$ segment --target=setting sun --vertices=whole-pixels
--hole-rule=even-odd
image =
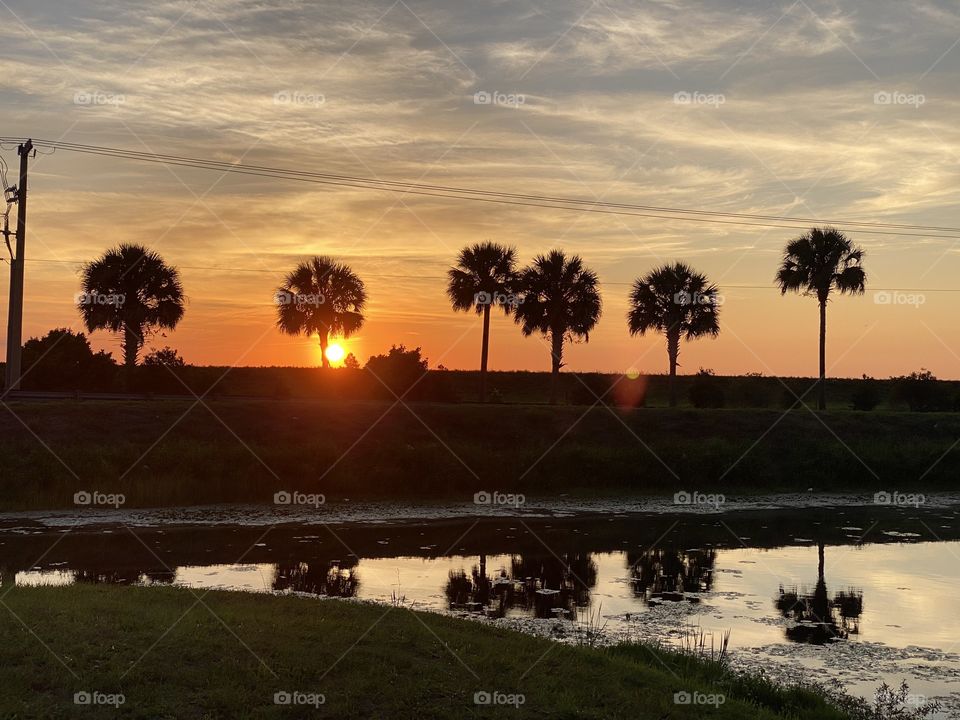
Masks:
[[[346,352],[342,346],[336,342],[327,347],[325,354],[327,359],[332,363],[337,363],[343,360],[346,354]]]

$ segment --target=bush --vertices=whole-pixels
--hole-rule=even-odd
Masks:
[[[412,388],[410,397],[419,397],[423,395],[420,381],[427,372],[429,360],[421,357],[421,347],[408,351],[404,345],[390,347],[389,353],[373,356],[369,359],[365,368],[374,377],[375,393],[391,398],[394,396],[401,397]]]
[[[853,410],[864,411],[871,411],[876,408],[880,401],[881,396],[879,383],[875,379],[864,374],[861,381],[858,382],[856,387],[851,394],[851,405]]]
[[[127,390],[148,394],[187,395],[191,394],[191,389],[186,379],[185,362],[175,349],[168,347],[160,349],[154,349],[144,357],[142,364],[132,369],[124,369]]]
[[[144,357],[143,366],[154,367],[152,366],[162,367],[166,366],[176,368],[185,366],[185,360],[178,354],[176,350],[167,346],[161,349],[154,349]]]
[[[892,397],[895,403],[906,404],[911,411],[920,412],[928,412],[951,409],[952,402],[946,396],[946,386],[937,379],[930,370],[922,368],[919,372],[914,372],[909,375],[891,378],[893,382]]]
[[[54,391],[106,391],[111,390],[117,374],[118,368],[110,353],[101,352],[93,353],[89,342],[83,333],[74,333],[65,327],[49,331],[43,338],[32,338],[23,345],[21,369],[23,373],[21,387],[25,390]]]
[[[574,378],[561,376],[561,389],[566,383],[567,387],[566,399],[569,404],[578,405],[615,405],[614,393],[610,390],[618,378],[614,377],[590,373],[586,373]]]
[[[742,392],[742,406],[750,408],[765,408],[769,406],[773,400],[770,383],[765,380],[763,374],[759,372],[745,373],[740,384]]]
[[[692,381],[689,391],[689,398],[692,405],[697,408],[722,408],[725,404],[725,397],[722,389],[712,370],[701,368]]]

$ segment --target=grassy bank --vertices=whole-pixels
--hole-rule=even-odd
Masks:
[[[379,717],[406,718],[491,717],[678,718],[840,718],[841,714],[807,691],[779,691],[766,683],[732,679],[714,664],[634,646],[611,650],[560,646],[544,640],[460,620],[402,609],[342,602],[216,592],[197,597],[189,591],[167,588],[75,586],[66,588],[14,588],[3,597],[4,619],[0,624],[0,716],[23,718],[107,717],[166,718]],[[675,704],[674,693],[722,694],[726,701],[718,705]],[[74,705],[74,694],[99,692],[122,705]],[[275,705],[276,692],[312,696],[317,705]],[[514,705],[477,705],[475,692],[513,696]]]
[[[394,377],[382,370],[376,376],[364,369],[300,367],[241,367],[189,366],[174,368],[140,366],[133,372],[115,369],[105,377],[79,375],[77,367],[54,363],[52,356],[46,365],[34,366],[23,379],[22,389],[35,391],[106,392],[188,396],[192,393],[219,398],[295,399],[336,401],[393,399],[384,382],[399,393],[417,378],[409,398],[435,402],[477,402],[481,378],[478,371],[431,369],[421,377],[419,371]],[[558,396],[563,403],[589,406],[601,395],[608,404],[626,407],[666,407],[669,400],[669,378],[663,374],[641,375],[589,372],[564,372],[559,377]],[[753,373],[739,376],[714,376],[709,381],[715,402],[700,403],[700,407],[757,408],[785,408],[793,405],[798,395],[815,404],[814,377],[779,377]],[[850,410],[867,385],[874,400],[870,407],[882,410],[906,410],[910,399],[898,392],[898,379],[827,378],[825,390],[829,410]],[[491,400],[511,404],[545,404],[550,394],[551,378],[550,372],[516,371],[493,371],[488,374],[488,388]],[[960,410],[960,381],[934,380],[922,386],[927,409]],[[690,390],[703,380],[694,373],[676,376],[677,394],[681,406],[695,406]]]
[[[432,497],[468,500],[479,490],[541,494],[584,491],[593,492],[763,491],[918,490],[957,489],[960,451],[953,446],[960,434],[960,414],[834,412],[818,417],[805,410],[686,410],[480,405],[355,403],[211,400],[208,407],[186,401],[13,403],[0,418],[0,485],[4,509],[72,507],[74,493],[82,490],[124,494],[128,507],[228,502],[270,502],[278,490],[325,494],[331,500],[344,497]]]

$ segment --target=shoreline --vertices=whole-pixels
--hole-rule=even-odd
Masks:
[[[0,512],[0,533],[12,531],[21,522],[27,527],[54,529],[104,528],[112,526],[190,528],[196,527],[371,524],[383,525],[427,522],[431,523],[496,520],[502,518],[539,519],[588,519],[605,517],[682,516],[723,516],[729,513],[824,509],[892,509],[897,505],[877,503],[871,493],[772,493],[730,495],[718,506],[701,506],[677,503],[671,495],[643,495],[608,497],[591,497],[566,494],[562,497],[530,497],[519,507],[501,506],[493,508],[469,502],[446,502],[442,500],[343,500],[327,502],[318,508],[251,504],[218,504],[171,507],[101,509],[90,508],[7,511]],[[960,507],[960,492],[933,492],[922,495],[921,508],[933,510]]]

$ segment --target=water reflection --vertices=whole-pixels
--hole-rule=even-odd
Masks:
[[[144,570],[136,568],[85,568],[72,571],[72,575],[74,583],[95,584],[119,584],[124,585],[147,584],[172,584],[175,578],[175,572],[164,569],[156,569]]]
[[[277,565],[272,586],[275,591],[289,591],[340,598],[356,597],[360,586],[359,578],[355,568],[356,560],[348,562],[335,561],[325,564],[317,562],[297,562]]]
[[[627,553],[627,559],[631,587],[636,596],[648,604],[654,605],[664,601],[699,601],[699,594],[709,592],[712,588],[717,554],[716,550],[685,550],[662,548],[657,548],[638,553]]]
[[[785,630],[786,637],[795,642],[821,645],[833,641],[846,639],[851,635],[859,634],[859,620],[863,610],[863,590],[850,589],[836,593],[830,598],[825,579],[825,545],[822,541],[818,545],[818,579],[813,593],[799,593],[796,587],[785,589],[781,584],[775,605],[782,616],[793,622]]]
[[[590,606],[590,594],[597,581],[597,566],[590,553],[568,553],[560,555],[523,554],[511,556],[508,567],[500,567],[492,577],[488,575],[486,555],[479,555],[479,564],[473,565],[469,574],[463,569],[450,571],[444,589],[449,609],[482,612],[494,617],[503,617],[511,611],[519,611],[537,618],[560,617],[574,619],[577,609]]]
[[[645,613],[654,631],[666,630],[661,619],[691,618],[720,630],[734,627],[734,642],[749,645],[785,641],[816,644],[847,638],[912,645],[922,641],[937,643],[956,614],[939,608],[955,601],[951,575],[942,568],[960,536],[955,510],[871,508],[841,510],[768,510],[728,515],[722,523],[704,515],[545,518],[462,520],[392,524],[348,523],[330,536],[309,525],[280,525],[266,534],[257,526],[142,528],[132,532],[64,533],[60,530],[0,531],[0,583],[168,584],[391,601],[392,591],[423,608],[477,612],[500,617],[573,618],[600,608],[609,622],[629,624]],[[936,612],[906,616],[922,592],[925,606],[936,605]],[[932,527],[947,542],[921,544],[913,538],[927,538]],[[870,603],[869,623],[863,618],[865,592]],[[771,567],[791,581],[775,580]],[[457,545],[445,554],[437,549]],[[906,638],[907,623],[915,632]],[[834,561],[826,568],[825,553]]]

